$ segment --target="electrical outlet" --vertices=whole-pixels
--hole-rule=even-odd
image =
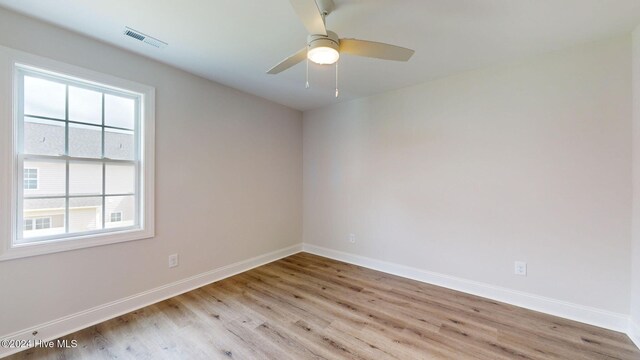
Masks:
[[[527,263],[525,262],[520,261],[516,261],[515,264],[514,272],[516,275],[525,276],[527,275]]]
[[[179,264],[178,258],[178,254],[171,254],[173,255],[169,255],[169,257],[168,264],[169,268],[177,267]]]
[[[356,235],[352,233],[352,234],[349,235],[349,242],[351,243],[355,243],[356,241]]]

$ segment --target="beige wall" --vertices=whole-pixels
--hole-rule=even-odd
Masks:
[[[0,9],[0,45],[10,47],[156,87],[156,238],[8,261],[0,262],[0,336],[214,269],[232,263],[296,244],[301,242],[302,170],[302,116],[299,112],[209,81],[82,36]],[[180,253],[180,266],[172,270],[167,267],[168,254]],[[2,92],[7,84],[1,83]]]
[[[632,240],[632,259],[631,292],[631,320],[635,325],[637,340],[635,341],[640,341],[640,26],[633,32],[633,217]]]
[[[304,242],[341,251],[625,314],[629,313],[631,197],[631,38],[625,36],[488,69],[469,72],[392,92],[304,112]],[[513,274],[514,260],[528,261],[528,277],[520,277]],[[354,245],[347,240],[351,232],[357,236]]]
[[[302,125],[300,113],[55,27],[0,9],[0,44],[157,87],[156,238],[30,258],[0,262],[0,309],[0,336],[257,255],[299,243],[302,235],[302,172],[304,176],[304,240],[308,243],[627,314],[629,310],[629,283],[639,284],[639,247],[636,235],[634,278],[630,278],[631,181],[631,40],[626,37],[590,44],[504,66],[467,73],[388,93],[304,113],[304,172],[302,168]],[[513,260],[523,260],[529,263],[529,277],[513,276]],[[180,267],[167,269],[167,254],[180,253]],[[636,286],[633,312],[638,320],[640,289]],[[356,234],[356,244],[348,243],[348,234]]]

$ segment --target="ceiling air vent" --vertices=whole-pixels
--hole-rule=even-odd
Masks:
[[[129,27],[125,27],[124,34],[125,35],[142,42],[157,48],[163,48],[167,46],[167,43],[155,38],[142,33]]]

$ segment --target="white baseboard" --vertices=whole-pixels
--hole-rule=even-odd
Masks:
[[[11,334],[0,336],[1,340],[9,340],[50,341],[79,330],[147,306],[223,279],[251,269],[297,253],[301,251],[303,245],[299,244],[225,266],[131,296],[105,304]],[[0,358],[13,354],[26,349],[25,347],[19,348],[10,348],[0,347]]]
[[[635,322],[630,317],[628,327],[627,334],[639,349],[640,347],[640,323]]]
[[[629,325],[628,315],[616,313],[604,310],[563,301],[496,286],[484,283],[455,277],[406,266],[330,249],[309,244],[303,244],[303,251],[356,265],[399,276],[455,290],[483,297],[552,315],[620,332],[627,332]]]

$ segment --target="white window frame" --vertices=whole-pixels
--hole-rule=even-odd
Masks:
[[[155,88],[120,78],[0,46],[0,169],[2,173],[0,177],[0,250],[0,261],[130,241],[155,237],[154,222],[155,124]],[[139,147],[140,165],[139,175],[138,204],[140,216],[137,227],[78,235],[69,234],[66,238],[26,243],[17,243],[18,235],[24,228],[20,208],[21,200],[19,196],[24,187],[23,170],[18,168],[18,158],[17,149],[19,129],[22,119],[18,119],[18,82],[20,69],[24,69],[47,73],[72,80],[77,79],[103,87],[135,94],[141,97],[140,120],[140,133],[142,140]]]

